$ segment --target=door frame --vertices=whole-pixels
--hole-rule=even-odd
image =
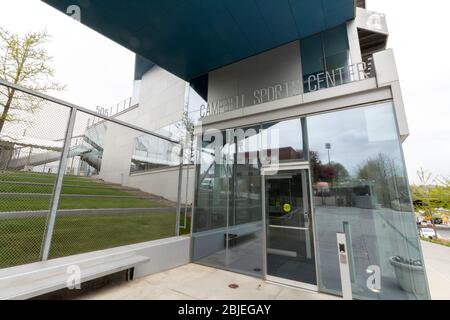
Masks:
[[[292,162],[280,163],[275,166],[262,166],[261,171],[261,189],[263,232],[263,243],[262,247],[263,253],[262,255],[263,259],[263,277],[264,281],[300,288],[317,292],[319,291],[319,270],[317,245],[315,227],[315,218],[313,202],[313,191],[312,184],[311,167],[309,161],[299,161],[297,162]],[[267,268],[267,230],[268,226],[267,223],[266,200],[266,177],[284,171],[293,171],[291,170],[297,171],[306,170],[309,177],[309,187],[306,189],[309,194],[309,206],[311,214],[312,231],[313,235],[314,255],[316,278],[316,285],[300,282],[293,280],[276,277],[268,275]]]

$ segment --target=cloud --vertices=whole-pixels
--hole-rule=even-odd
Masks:
[[[410,128],[411,135],[404,144],[404,148],[409,177],[411,181],[416,181],[416,171],[421,167],[438,175],[450,176],[450,61],[446,56],[450,49],[450,42],[446,41],[448,28],[448,13],[450,9],[450,0],[430,0],[425,3],[420,0],[368,0],[368,9],[385,13],[387,17],[390,33],[389,46],[394,49]]]
[[[67,16],[38,0],[16,0],[12,1],[2,1],[0,13],[1,26],[11,31],[22,34],[29,31],[36,31],[47,29],[53,40],[47,46],[50,53],[53,57],[53,67],[56,69],[56,80],[67,85],[67,90],[63,92],[51,93],[59,98],[63,99],[90,109],[95,109],[96,106],[109,107],[131,96],[134,76],[134,53],[120,46],[103,36],[86,27]]]

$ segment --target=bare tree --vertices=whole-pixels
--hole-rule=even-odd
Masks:
[[[421,168],[417,172],[417,174],[420,184],[419,186],[413,186],[413,196],[416,202],[416,206],[425,212],[425,215],[431,217],[432,228],[436,231],[434,216],[435,210],[435,202],[432,201],[432,197],[431,195],[433,187],[432,184],[436,181],[432,173],[431,173]]]
[[[0,79],[35,91],[44,93],[50,90],[62,90],[66,87],[53,81],[54,71],[49,64],[52,59],[44,45],[51,39],[46,30],[39,32],[29,32],[22,36],[12,33],[0,27]],[[11,88],[0,86],[0,134],[3,130],[6,122],[18,122],[23,121],[21,114],[29,112],[33,113],[40,108],[43,101],[30,95],[22,94]]]

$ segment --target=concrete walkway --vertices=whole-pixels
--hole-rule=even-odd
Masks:
[[[432,300],[450,300],[450,247],[447,247],[423,241],[422,242],[422,246],[431,294]]]
[[[80,297],[80,299],[97,300],[120,300],[124,299],[151,300],[202,300],[206,299],[243,300],[253,299],[258,300],[334,300],[340,298],[324,294],[265,282],[260,279],[195,264],[189,264],[178,268],[139,279],[125,284],[112,285]],[[422,245],[431,294],[433,300],[450,300],[450,248],[422,241]],[[230,284],[236,284],[240,287],[236,289],[228,288]]]
[[[143,278],[124,284],[107,287],[85,295],[80,299],[97,300],[121,300],[125,299],[150,300],[249,300],[334,300],[340,298],[314,292],[268,283],[256,278],[194,264],[189,264],[178,268]],[[236,289],[228,288],[230,284],[236,284],[240,287]]]

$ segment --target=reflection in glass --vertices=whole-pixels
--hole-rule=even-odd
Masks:
[[[263,139],[262,144],[263,154],[266,158],[263,160],[266,164],[294,160],[304,160],[305,156],[303,149],[303,143],[302,124],[300,118],[295,119],[280,121],[263,125],[263,129],[262,133]]]
[[[323,292],[340,293],[341,289],[336,242],[336,233],[346,232],[350,245],[352,286],[354,297],[362,299],[425,299],[429,298],[420,246],[412,208],[400,141],[398,135],[392,103],[382,104],[309,117],[308,127],[313,175],[314,201],[318,251],[320,266],[320,285]]]
[[[247,274],[262,275],[263,264],[262,253],[262,221],[261,198],[261,182],[260,165],[258,159],[258,151],[260,146],[259,139],[259,126],[235,130],[235,143],[237,147],[232,150],[236,151],[234,165],[234,182],[232,187],[233,194],[232,198],[234,202],[229,216],[228,237],[233,240],[228,243],[228,266],[231,270],[235,270]]]
[[[302,127],[300,119],[294,119],[246,128],[231,129],[224,132],[210,132],[204,134],[199,164],[197,168],[197,187],[193,237],[194,244],[193,259],[203,264],[227,269],[247,274],[262,276],[263,267],[262,246],[263,237],[262,227],[261,164],[275,164],[281,161],[300,160],[303,156]]]
[[[231,156],[231,145],[226,142],[226,134],[222,132],[218,131],[206,134],[202,137],[200,161],[197,167],[197,180],[195,204],[195,216],[193,220],[193,260],[206,265],[221,268],[227,268],[226,255],[226,250],[229,241],[227,238],[227,218],[229,213],[231,200],[230,199],[231,189],[233,181],[233,167],[229,164]]]
[[[104,143],[108,128],[108,124],[104,121],[95,122],[90,120],[84,130],[84,132],[71,141],[71,149],[68,156],[72,156],[70,172],[78,171],[78,175],[82,173],[87,176],[100,174],[104,150]],[[80,113],[76,116],[78,121],[82,121],[87,115]],[[76,163],[78,163],[77,170],[74,169]]]
[[[309,227],[309,220],[307,215],[308,209],[308,205],[305,201],[306,194],[303,189],[305,183],[302,179],[302,175],[289,172],[281,172],[274,176],[270,176],[266,177],[266,188],[267,194],[266,198],[267,204],[268,223],[272,226],[292,227],[305,228]]]
[[[197,170],[197,188],[193,238],[194,244],[194,258],[197,262],[211,266],[237,271],[242,273],[260,275],[262,271],[262,246],[261,182],[260,169],[256,155],[252,150],[258,150],[258,128],[244,129],[210,133],[203,136],[203,147],[201,151],[201,160]]]
[[[180,163],[179,157],[180,149],[179,145],[170,142],[150,135],[143,135],[135,138],[135,148],[132,156],[130,173],[131,173],[176,166]]]

